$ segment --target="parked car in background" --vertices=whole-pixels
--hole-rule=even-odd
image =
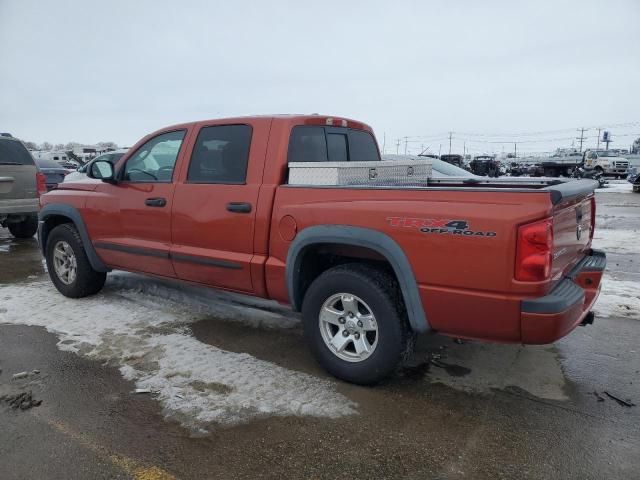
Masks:
[[[39,194],[46,193],[45,177],[38,169],[32,156],[22,142],[14,138],[9,134],[0,134],[0,226],[8,228],[11,234],[18,238],[26,238],[31,237],[36,233],[38,226],[37,213],[39,209],[38,200]]]
[[[514,177],[525,176],[529,175],[529,167],[527,164],[515,162],[511,162],[507,171],[507,174]]]
[[[41,198],[39,239],[53,285],[65,296],[75,298],[96,294],[104,285],[107,274],[112,268],[166,277],[275,300],[301,311],[307,345],[320,363],[335,376],[354,383],[371,384],[392,373],[411,350],[416,333],[431,332],[478,340],[532,344],[550,343],[568,334],[582,322],[590,323],[606,260],[605,253],[591,249],[595,218],[595,181],[501,178],[431,175],[421,185],[369,184],[381,157],[372,129],[359,121],[322,115],[281,115],[209,120],[171,126],[146,136],[115,164],[99,160],[92,165],[88,176],[103,181],[64,183]],[[350,179],[327,175],[325,170],[356,174],[363,183],[353,185]],[[303,173],[293,182],[290,175],[293,167]]]
[[[569,150],[565,149],[558,149],[558,151],[546,159],[542,160],[541,165],[543,169],[544,176],[551,177],[570,176],[575,169],[582,165],[583,161],[583,156],[582,152],[573,149]]]
[[[480,155],[475,157],[470,163],[470,168],[473,173],[477,175],[482,176],[497,177],[499,174],[499,165],[496,160],[495,156],[489,155]]]
[[[35,161],[40,171],[45,177],[45,181],[47,192],[57,187],[59,183],[62,183],[67,175],[73,171],[60,165],[58,162],[52,160],[36,159]]]
[[[577,178],[592,179],[598,182],[600,188],[604,187],[608,182],[601,171],[593,169],[586,169],[581,166],[579,166],[573,170],[571,175],[573,178]]]
[[[440,160],[444,161],[453,165],[457,167],[464,168],[464,159],[462,155],[456,154],[444,154],[440,156]]]
[[[87,179],[87,172],[93,163],[97,161],[107,161],[114,165],[115,165],[120,158],[129,150],[127,149],[120,149],[112,152],[106,153],[97,157],[83,165],[78,168],[67,175],[64,180],[65,182],[69,182]]]
[[[612,150],[587,150],[584,154],[584,168],[589,169],[593,169],[605,175],[611,175],[617,177],[626,177],[628,174],[629,166],[629,162],[626,158],[622,157],[616,152]]]
[[[397,161],[407,160],[428,161],[432,164],[433,177],[455,177],[472,178],[477,176],[465,169],[456,166],[446,161],[435,158],[430,158],[426,159],[424,155],[415,156],[413,155],[387,154],[382,156],[382,160],[399,160]]]
[[[640,167],[632,167],[629,172],[627,179],[632,185],[633,187],[633,192],[640,193]]]

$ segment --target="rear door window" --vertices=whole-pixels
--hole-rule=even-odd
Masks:
[[[0,165],[34,165],[34,161],[30,153],[22,143],[16,140],[0,140]]]

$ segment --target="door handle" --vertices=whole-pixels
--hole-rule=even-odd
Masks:
[[[167,203],[165,198],[149,198],[145,200],[145,205],[152,207],[162,207],[166,206],[166,202]]]
[[[239,213],[250,213],[252,210],[252,206],[250,203],[242,202],[231,202],[226,205],[226,209],[230,212]]]

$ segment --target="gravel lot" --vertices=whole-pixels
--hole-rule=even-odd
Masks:
[[[39,478],[333,478],[351,476],[366,478],[640,478],[640,406],[624,406],[626,402],[640,405],[640,195],[631,193],[630,184],[617,182],[597,193],[598,217],[594,246],[606,249],[609,263],[594,325],[578,329],[554,345],[540,347],[462,343],[436,336],[420,338],[414,359],[396,377],[375,388],[356,387],[330,378],[316,365],[305,348],[298,319],[277,304],[120,272],[111,273],[104,291],[92,298],[71,301],[58,294],[48,280],[35,240],[17,241],[0,229],[0,398],[0,479]],[[30,405],[13,409],[7,397],[31,392]]]

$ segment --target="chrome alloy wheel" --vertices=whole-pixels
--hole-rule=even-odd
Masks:
[[[378,341],[378,325],[370,307],[360,297],[347,293],[337,293],[328,298],[323,304],[319,314],[319,326],[322,338],[329,350],[340,359],[349,362],[360,362],[365,360],[375,351]]]
[[[70,245],[66,241],[62,240],[56,243],[53,250],[53,260],[55,272],[60,281],[66,285],[70,285],[75,281],[77,274],[77,262],[75,254]]]

